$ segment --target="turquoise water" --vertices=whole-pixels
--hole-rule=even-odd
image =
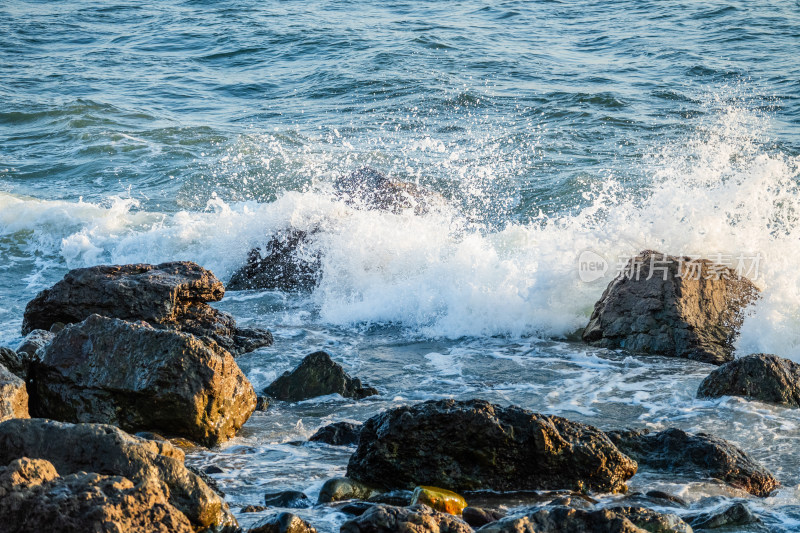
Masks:
[[[25,303],[72,267],[111,262],[195,260],[225,280],[270,233],[289,227],[322,227],[316,246],[323,256],[323,281],[313,293],[231,292],[221,304],[242,320],[274,329],[277,345],[239,360],[258,389],[310,352],[322,348],[383,392],[380,398],[355,405],[330,398],[256,414],[233,444],[193,460],[218,463],[233,506],[258,502],[266,487],[317,490],[323,479],[343,470],[349,450],[286,445],[307,436],[324,420],[363,419],[388,406],[437,396],[481,397],[563,415],[609,428],[623,425],[707,429],[740,444],[771,467],[787,487],[775,498],[752,502],[776,531],[797,528],[798,415],[794,411],[740,401],[698,402],[693,393],[709,366],[591,350],[571,342],[614,271],[590,284],[579,280],[576,260],[587,249],[614,263],[640,250],[762,258],[755,279],[765,295],[745,322],[737,353],[766,351],[800,360],[800,190],[800,5],[796,2],[422,2],[9,2],[0,5],[0,344],[16,344]],[[356,211],[331,197],[331,180],[365,165],[423,185],[446,197],[447,208],[425,215]],[[664,484],[700,505],[722,489],[643,475],[640,488]],[[331,532],[342,517],[312,509],[309,516]]]

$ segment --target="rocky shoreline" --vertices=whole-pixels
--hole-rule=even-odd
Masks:
[[[223,298],[225,287],[211,272],[191,262],[174,262],[157,265],[100,266],[75,270],[27,304],[22,331],[26,337],[17,349],[0,349],[0,524],[18,524],[8,531],[31,531],[59,522],[63,531],[239,531],[238,522],[207,476],[187,469],[180,446],[217,446],[236,436],[258,406],[267,410],[269,401],[296,402],[332,394],[362,402],[382,393],[348,374],[327,352],[317,351],[257,393],[234,358],[274,342],[267,330],[238,327],[234,318],[208,305]],[[654,433],[637,429],[606,430],[560,417],[479,400],[445,400],[408,404],[375,414],[361,425],[341,421],[320,429],[309,441],[331,446],[355,446],[345,477],[330,479],[322,487],[316,504],[297,490],[270,494],[241,512],[322,506],[351,517],[340,526],[343,533],[419,531],[486,532],[536,531],[680,532],[758,522],[752,510],[741,501],[710,515],[689,512],[677,494],[628,492],[627,482],[641,470],[712,481],[757,498],[769,497],[781,482],[746,451],[717,436],[671,428]],[[718,365],[696,392],[699,398],[734,396],[793,407],[798,406],[798,371],[795,363],[764,353],[733,360],[733,345],[745,308],[759,297],[753,284],[729,270],[713,281],[678,276],[685,259],[645,250],[603,293],[582,336],[587,343],[637,353],[692,359]],[[268,516],[252,527],[251,532],[308,533],[315,527],[288,511]],[[698,262],[700,273],[720,270],[707,260]],[[601,503],[598,496],[618,494],[614,506]],[[655,257],[667,276],[652,276]]]

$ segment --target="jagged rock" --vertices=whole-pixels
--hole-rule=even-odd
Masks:
[[[468,506],[462,512],[462,518],[467,524],[476,529],[493,522],[505,518],[506,514],[502,511]]]
[[[437,511],[443,512],[455,515],[461,515],[464,508],[467,508],[467,502],[462,496],[454,492],[436,487],[421,486],[414,489],[412,496],[411,505],[423,504],[428,506]]]
[[[290,228],[274,234],[263,248],[255,248],[250,251],[245,265],[234,273],[227,285],[227,290],[247,290],[258,289],[290,291],[312,290],[318,283],[321,277],[321,255],[313,246],[313,232]]]
[[[26,388],[25,382],[20,378],[9,371],[4,366],[0,365],[0,422],[10,419],[17,418],[29,418],[29,399]]]
[[[6,368],[10,372],[23,380],[27,378],[27,364],[17,352],[7,347],[0,347],[0,365]]]
[[[172,533],[194,533],[188,518],[168,502],[161,486],[153,483],[134,483],[125,477],[109,476],[83,472],[59,477],[52,464],[44,460],[23,458],[14,461],[7,467],[0,467],[0,522],[7,533],[27,533],[33,531],[57,531],[61,533],[84,533],[89,531],[147,533],[155,532]]]
[[[638,461],[640,466],[652,469],[692,476],[703,475],[722,481],[734,487],[762,497],[768,496],[779,484],[772,474],[745,452],[726,440],[703,433],[693,435],[679,429],[673,428],[651,434],[648,430],[634,430],[612,431],[607,433],[610,439],[626,454]]]
[[[375,495],[379,494],[381,491],[357,481],[346,478],[333,478],[328,480],[323,484],[318,497],[318,503],[321,504],[345,500],[354,499],[366,500]]]
[[[616,508],[593,510],[585,510],[562,506],[551,506],[553,507],[534,508],[521,515],[518,514],[492,522],[478,530],[482,533],[518,533],[522,532],[533,533],[692,533],[692,528],[677,516],[672,514],[664,514],[640,507]]]
[[[299,401],[315,397],[333,394],[339,394],[344,397],[359,399],[378,394],[377,390],[371,387],[364,387],[358,378],[351,378],[340,365],[334,362],[327,353],[320,351],[306,356],[297,368],[290,372],[286,372],[264,390],[266,394],[278,400],[289,401]]]
[[[358,517],[344,523],[340,529],[340,533],[472,533],[472,529],[462,520],[450,514],[436,511],[424,505],[417,505],[409,507],[398,507],[378,504],[372,507]]]
[[[34,329],[27,334],[15,351],[19,354],[26,354],[28,359],[31,359],[39,349],[49,344],[55,336],[55,334],[42,329]]]
[[[757,298],[759,291],[748,279],[738,276],[733,270],[706,260],[691,261],[686,257],[669,256],[653,251],[645,251],[629,261],[625,269],[609,285],[596,305],[589,322],[583,333],[583,340],[593,345],[610,348],[623,348],[629,351],[686,358],[719,365],[733,359],[733,343],[742,321],[744,309]]]
[[[337,422],[321,428],[310,437],[308,441],[316,442],[320,442],[336,446],[353,445],[358,443],[360,432],[363,424],[358,424],[346,422]]]
[[[714,398],[724,396],[739,396],[760,401],[794,407],[800,407],[800,364],[771,354],[753,354],[727,363],[710,373],[700,385],[697,392],[698,398]]]
[[[256,397],[254,390],[229,353],[213,343],[206,343],[194,336],[174,331],[155,329],[143,322],[135,323],[93,315],[82,322],[66,327],[41,353],[41,360],[31,367],[33,412],[40,416],[68,422],[92,422],[115,424],[128,431],[153,430],[184,436],[207,445],[215,445],[234,436],[255,409]]]
[[[250,529],[248,533],[316,533],[316,529],[296,515],[287,512],[283,512],[274,517],[270,517],[260,522]]]
[[[392,409],[370,418],[362,429],[358,448],[349,461],[347,476],[378,487],[411,489],[419,485],[433,485],[461,492],[465,490],[569,489],[617,492],[626,490],[625,481],[634,475],[638,465],[617,449],[603,432],[591,426],[573,422],[560,417],[537,414],[517,407],[502,407],[480,400],[461,401],[440,400]]]
[[[25,335],[35,329],[48,329],[55,323],[77,323],[94,314],[131,321],[144,320],[155,327],[173,329],[212,339],[234,354],[243,353],[272,344],[272,335],[265,330],[238,328],[232,316],[212,308],[206,303],[220,300],[224,294],[224,286],[211,272],[192,262],[173,262],[160,264],[106,265],[70,270],[60,282],[38,294],[26,307],[22,330]]]
[[[699,530],[704,529],[727,528],[737,526],[742,526],[760,522],[760,519],[754,515],[748,506],[742,502],[737,502],[732,505],[719,512],[711,512],[695,514],[684,517],[684,520],[690,524],[693,528]]]
[[[69,424],[41,419],[13,419],[0,424],[0,464],[8,464],[13,460],[25,457],[49,461],[61,476],[84,472],[93,472],[105,475],[125,477],[135,485],[147,483],[161,487],[170,504],[185,514],[196,530],[214,526],[222,532],[232,532],[239,526],[224,501],[197,476],[184,466],[184,453],[168,443],[134,437],[113,426],[96,424]]]
[[[284,491],[264,494],[265,505],[272,507],[297,508],[304,508],[311,507],[312,503],[304,493],[299,491],[290,490],[288,491]]]

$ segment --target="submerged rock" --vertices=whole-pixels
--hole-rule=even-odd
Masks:
[[[265,505],[272,507],[299,508],[304,508],[311,507],[312,503],[305,493],[299,491],[290,490],[286,491],[283,491],[265,494],[264,499]]]
[[[160,264],[104,265],[71,270],[54,286],[39,293],[26,307],[22,330],[25,335],[35,329],[48,329],[58,321],[67,324],[80,322],[94,314],[131,321],[143,320],[158,328],[167,328],[210,338],[234,354],[243,353],[272,344],[272,335],[266,330],[239,328],[232,316],[210,307],[207,302],[219,301],[224,295],[224,286],[211,272],[192,262],[171,262]]]
[[[726,440],[710,435],[701,433],[694,435],[678,429],[673,428],[652,434],[647,430],[608,431],[609,438],[625,453],[636,460],[643,467],[691,476],[704,475],[721,481],[757,496],[766,497],[780,484],[769,471],[754,460],[745,452]]]
[[[704,260],[691,260],[686,257],[670,256],[653,251],[645,251],[630,260],[625,269],[610,283],[597,303],[582,336],[584,341],[596,346],[611,348],[623,348],[629,351],[686,358],[719,365],[733,359],[733,343],[742,321],[744,309],[757,298],[759,291],[748,279],[738,276],[732,269]]]
[[[428,506],[437,511],[443,512],[455,515],[461,515],[464,508],[467,508],[467,502],[462,496],[454,492],[436,487],[420,486],[415,489],[412,496],[411,505],[423,504]]]
[[[15,418],[29,418],[29,399],[26,388],[25,382],[19,377],[13,374],[8,370],[4,366],[0,365],[0,422]]]
[[[168,443],[134,437],[113,426],[96,424],[69,424],[41,419],[15,419],[0,423],[0,464],[8,464],[18,458],[43,459],[50,462],[61,476],[85,472],[128,478],[135,486],[150,484],[160,487],[171,505],[186,515],[195,529],[214,527],[223,532],[232,532],[239,526],[224,501],[197,476],[184,466],[184,454]]]
[[[41,353],[42,360],[31,367],[32,386],[32,410],[39,416],[70,422],[92,422],[114,424],[128,431],[152,430],[183,436],[210,446],[233,437],[256,408],[256,396],[254,390],[229,353],[216,345],[180,332],[155,329],[143,322],[135,323],[93,315],[82,322],[66,327]]]
[[[124,477],[81,472],[60,477],[51,462],[40,459],[19,458],[13,461],[6,467],[0,466],[0,522],[5,533],[27,533],[33,531],[57,531],[63,533],[85,533],[90,531],[188,533],[193,533],[194,529],[185,515],[169,503],[161,484],[142,482],[136,484]]]
[[[472,528],[460,519],[450,514],[438,512],[424,505],[417,505],[409,507],[398,507],[378,504],[372,507],[358,517],[344,523],[340,529],[340,533],[472,533]]]
[[[310,437],[308,441],[319,442],[337,446],[350,445],[358,444],[359,436],[363,424],[358,424],[346,422],[337,422],[321,428]]]
[[[274,517],[270,517],[263,520],[250,529],[248,533],[316,533],[316,529],[296,515],[287,512],[283,512]]]
[[[721,511],[715,511],[690,515],[683,518],[693,527],[698,530],[721,528],[726,528],[751,524],[760,522],[760,519],[754,515],[748,506],[742,502],[737,502]]]
[[[481,533],[613,533],[692,533],[692,528],[675,515],[659,513],[642,507],[622,507],[594,510],[585,510],[562,506],[551,506],[540,508],[533,508],[521,515],[519,514],[495,521],[479,529]]]
[[[697,394],[698,398],[714,398],[724,396],[739,396],[755,400],[792,407],[800,407],[800,364],[771,354],[752,354],[727,363],[715,370],[705,378],[698,388]]]
[[[331,394],[339,394],[344,397],[359,399],[378,394],[377,390],[371,387],[364,387],[358,378],[351,378],[340,365],[334,362],[326,352],[319,351],[306,356],[297,368],[290,372],[286,372],[264,390],[266,394],[278,400],[289,401],[298,401]]]
[[[620,492],[626,490],[625,482],[636,473],[637,464],[618,450],[603,432],[591,426],[573,422],[560,417],[537,414],[517,407],[502,407],[480,400],[462,401],[440,400],[392,409],[370,418],[362,429],[358,448],[349,461],[347,476],[378,487],[411,489],[419,485],[434,485],[461,492],[465,490],[569,489]]]
[[[358,481],[344,477],[345,478],[333,478],[326,481],[321,488],[317,503],[321,504],[353,499],[366,500],[375,495],[379,494],[381,491]]]

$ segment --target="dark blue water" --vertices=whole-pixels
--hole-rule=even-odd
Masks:
[[[382,391],[381,400],[355,405],[328,400],[255,415],[235,444],[200,459],[224,465],[232,504],[257,503],[265,487],[315,490],[326,476],[342,471],[348,452],[282,444],[306,436],[324,419],[363,419],[390,405],[437,396],[484,397],[602,425],[707,428],[748,448],[778,474],[788,487],[776,498],[754,502],[772,526],[797,527],[798,415],[792,411],[737,401],[697,402],[693,393],[707,366],[618,356],[562,342],[582,326],[613,271],[591,284],[577,278],[576,257],[590,249],[611,264],[644,248],[711,256],[757,255],[762,258],[755,280],[765,294],[744,325],[737,353],[765,351],[800,359],[800,194],[800,3],[639,1],[443,2],[10,2],[0,3],[0,343],[16,344],[25,302],[74,267],[107,262],[196,260],[226,280],[253,248],[279,229],[319,227],[325,277],[313,294],[230,293],[222,305],[240,318],[275,330],[277,345],[240,360],[258,388],[309,352],[323,347]],[[447,208],[425,215],[356,211],[330,196],[331,180],[365,165],[430,188],[446,198]],[[696,502],[723,489],[644,477],[642,489],[661,482]],[[332,529],[339,519],[314,510],[313,518]],[[545,367],[558,379],[541,377]]]

